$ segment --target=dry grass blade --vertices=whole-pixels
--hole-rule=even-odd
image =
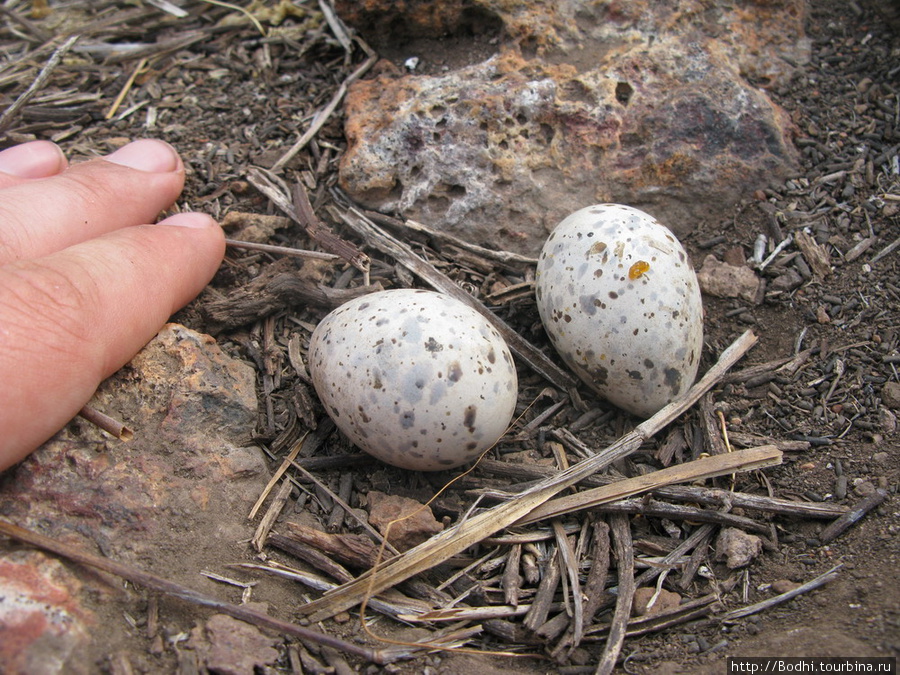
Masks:
[[[336,261],[341,259],[340,256],[334,254],[275,245],[226,239],[225,242],[228,246],[241,249],[261,251],[274,254],[313,260]]]
[[[659,564],[644,571],[636,580],[636,586],[639,587],[650,583],[677,562],[686,553],[701,546],[705,546],[714,529],[712,525],[706,524],[698,528],[686,539],[661,560]]]
[[[398,228],[425,235],[430,239],[434,241],[451,244],[461,249],[472,252],[506,266],[520,268],[524,265],[536,265],[539,259],[514,253],[509,251],[488,249],[469,242],[448,232],[433,228],[423,223],[409,219],[402,221],[373,212],[366,212],[367,216]]]
[[[762,446],[758,448],[741,450],[723,455],[714,455],[589,490],[546,502],[516,524],[521,525],[574,512],[653,490],[669,484],[703,480],[742,471],[748,471],[781,464],[782,454],[775,446]]]
[[[546,479],[511,500],[483,512],[441,533],[346,584],[303,607],[302,611],[314,621],[323,620],[363,602],[364,598],[378,593],[438,564],[527,516],[535,509],[561,491],[615,461],[635,451],[644,442],[689,408],[718,381],[721,376],[755,344],[756,336],[748,330],[725,351],[715,366],[680,399],[667,406],[602,452],[582,461],[557,475]]]
[[[368,274],[371,263],[369,256],[359,250],[355,244],[344,240],[334,233],[317,217],[304,187],[299,183],[295,183],[293,191],[293,203],[296,220],[304,226],[309,236],[325,249],[342,257],[359,270],[365,275],[365,283],[368,284]]]
[[[610,525],[613,537],[618,571],[618,592],[616,605],[605,648],[595,671],[596,675],[608,675],[613,672],[619,654],[624,641],[635,589],[634,570],[634,556],[629,519],[623,515],[615,515],[610,518]]]
[[[18,113],[28,102],[45,84],[55,68],[59,65],[66,54],[80,37],[76,35],[69,38],[53,52],[47,63],[32,83],[0,116],[0,134],[4,133],[9,127]]]
[[[359,235],[368,244],[390,256],[433,288],[458,300],[477,311],[492,323],[516,354],[528,363],[531,368],[561,390],[566,391],[576,386],[575,378],[560,368],[542,352],[532,345],[481,303],[466,292],[455,282],[416,255],[412,249],[379,228],[369,219],[354,209],[348,214],[340,214],[341,219]]]
[[[456,607],[445,609],[439,609],[427,612],[415,614],[403,614],[397,617],[402,621],[419,622],[473,621],[507,618],[524,615],[530,610],[531,604],[520,604],[516,606],[510,605],[497,605],[481,607]]]
[[[731,611],[718,618],[722,621],[728,621],[737,619],[754,614],[787,601],[797,596],[824,585],[837,578],[842,565],[837,565],[825,573],[807,582],[796,588],[761,602]]]
[[[565,566],[572,600],[572,621],[571,625],[574,643],[569,644],[564,639],[553,652],[565,651],[565,659],[569,656],[574,647],[580,642],[584,628],[583,619],[583,596],[579,579],[579,568],[578,561],[562,526],[558,520],[554,520],[552,524],[556,538],[558,550],[560,554],[561,563]]]
[[[344,80],[337,91],[327,105],[315,115],[313,122],[307,130],[282,157],[278,159],[272,167],[272,172],[278,172],[299,152],[310,142],[329,119],[346,94],[350,84],[361,77],[377,62],[378,56],[371,52],[366,60]]]
[[[712,593],[686,602],[676,607],[664,610],[657,613],[633,618],[628,621],[626,637],[632,637],[666,629],[702,616],[709,615],[712,605],[720,599],[718,594]],[[598,624],[590,627],[585,636],[585,641],[594,640],[608,632],[610,628],[610,624]]]
[[[309,433],[302,436],[293,446],[279,468],[272,476],[249,513],[248,519],[253,519],[265,501],[268,495],[291,465],[301,449]]]
[[[305,191],[300,185],[296,185],[293,194],[293,199],[289,196],[290,190],[279,177],[272,172],[255,166],[248,172],[247,180],[268,198],[286,215],[304,228],[310,236],[328,251],[344,259],[366,275],[370,265],[370,259],[353,244],[342,239],[329,230],[316,216]]]
[[[236,563],[228,566],[240,569],[251,570],[291,580],[318,591],[325,591],[338,586],[334,582],[308,571],[291,568],[280,563],[270,562],[269,564],[247,563]],[[376,612],[399,619],[403,617],[416,617],[432,609],[424,602],[393,591],[391,593],[371,599],[368,605]]]
[[[253,537],[251,543],[257,552],[261,552],[267,537],[276,520],[289,499],[293,488],[290,478],[285,477],[276,495],[265,514],[258,525]]]

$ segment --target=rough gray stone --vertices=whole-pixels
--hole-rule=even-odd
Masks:
[[[645,209],[683,237],[697,221],[734,203],[749,190],[783,177],[796,164],[791,121],[747,76],[770,82],[788,78],[787,61],[803,62],[809,47],[802,33],[802,2],[747,3],[748,7],[719,3],[706,13],[689,0],[673,3],[634,2],[625,7],[608,3],[525,3],[515,12],[502,3],[483,0],[475,5],[501,19],[511,38],[488,60],[442,74],[418,75],[387,72],[353,84],[347,98],[345,131],[350,143],[341,163],[340,180],[344,189],[363,205],[423,221],[479,243],[536,253],[550,230],[567,214],[589,204],[612,200]],[[425,31],[431,15],[414,1],[397,16]],[[371,2],[356,13],[345,7],[345,19],[378,23],[379,2]],[[455,25],[442,12],[440,26]],[[394,3],[380,3],[389,16]]]
[[[731,569],[743,567],[751,563],[762,551],[762,542],[758,536],[750,534],[736,528],[725,528],[720,533],[715,544],[717,560],[725,560],[727,568]]]

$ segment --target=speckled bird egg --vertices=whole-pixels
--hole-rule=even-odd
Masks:
[[[625,205],[601,204],[582,209],[566,217],[549,236],[540,255],[536,275],[536,293],[538,309],[545,329],[566,364],[591,388],[612,403],[636,415],[648,418],[689,388],[696,377],[703,341],[702,302],[698,282],[685,250],[670,230],[646,213]]]
[[[507,344],[495,328],[478,312],[459,301],[437,292],[411,289],[398,289],[373,293],[348,302],[328,314],[315,329],[309,347],[309,365],[315,390],[337,426],[356,446],[387,463],[406,469],[430,471],[454,468],[477,458],[503,435],[513,416],[517,399],[517,373]]]

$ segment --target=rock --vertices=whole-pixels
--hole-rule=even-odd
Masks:
[[[900,409],[900,382],[890,381],[884,383],[881,390],[881,397],[884,404],[889,408],[896,410]]]
[[[171,428],[180,439],[184,431],[192,431],[199,444],[207,444],[211,433],[235,443],[245,443],[256,421],[255,375],[251,367],[224,354],[211,336],[197,333],[177,324],[169,324],[125,367],[139,376],[140,392],[144,406],[141,414],[160,418],[160,428],[164,434]]]
[[[799,588],[802,584],[785,579],[781,579],[771,583],[771,590],[777,594],[782,594]]]
[[[789,269],[771,281],[769,286],[770,290],[785,292],[793,290],[798,287],[803,283],[803,278],[795,269]]]
[[[885,434],[891,435],[895,433],[897,428],[897,416],[890,410],[883,406],[880,406],[878,412],[878,422],[881,429]]]
[[[723,255],[723,261],[729,265],[737,267],[744,267],[747,261],[742,247],[738,246],[727,249]]]
[[[762,542],[758,536],[746,533],[736,528],[725,528],[720,533],[716,542],[716,560],[725,560],[727,568],[734,569],[746,566],[762,552]]]
[[[77,600],[82,583],[58,560],[33,551],[5,551],[0,548],[0,665],[0,671],[9,675],[39,675],[61,673],[87,673],[91,670],[85,662],[84,655],[97,619]]]
[[[658,614],[677,607],[681,604],[681,596],[677,593],[671,592],[665,589],[661,589],[652,606],[648,605],[656,593],[656,588],[652,587],[641,587],[635,591],[631,610],[632,616],[641,616]]]
[[[358,3],[337,2],[342,18],[366,34],[389,24],[393,40],[472,29],[474,12],[502,24],[502,43],[494,56],[454,71],[423,75],[387,71],[352,84],[346,99],[345,131],[349,144],[340,166],[340,183],[355,201],[382,211],[392,211],[446,229],[473,242],[536,254],[549,231],[565,216],[583,206],[606,201],[626,203],[647,210],[682,237],[713,210],[729,208],[750,189],[784,177],[798,162],[790,140],[793,124],[763,91],[743,77],[786,83],[792,70],[787,61],[805,63],[810,47],[802,32],[803,3],[798,0],[735,7],[721,3],[702,14],[687,8],[693,3],[610,2],[506,3],[495,0],[443,3],[374,1]]]
[[[871,496],[876,492],[876,486],[870,481],[862,478],[853,480],[854,486],[854,491],[858,496],[863,498]]]
[[[241,241],[259,243],[267,243],[271,241],[276,231],[289,227],[292,223],[288,217],[236,211],[229,211],[222,220],[221,225],[226,231],[235,230],[230,236]]]
[[[443,526],[435,518],[430,508],[414,500],[399,496],[373,491],[367,494],[369,505],[369,522],[388,538],[388,541],[401,551],[407,550],[421,543],[433,535],[443,530]]]
[[[839,501],[846,498],[848,485],[848,477],[843,474],[835,478],[834,496],[835,500]]]
[[[250,624],[233,618],[227,615],[220,614],[210,617],[203,630],[195,629],[192,634],[190,644],[201,656],[208,670],[221,675],[254,675],[255,667],[273,663],[279,658],[279,653],[273,646],[281,641],[264,635],[259,629]]]
[[[715,256],[710,254],[706,256],[697,276],[702,292],[707,294],[725,298],[740,298],[749,302],[755,302],[761,281],[754,271],[745,266],[735,266],[718,260]]]
[[[221,520],[223,510],[247,514],[267,482],[267,466],[259,448],[246,445],[256,426],[256,401],[253,369],[225,354],[211,338],[171,323],[126,366],[102,384],[91,405],[131,426],[135,438],[124,444],[78,418],[0,479],[0,511],[5,519],[96,554],[99,547],[104,555],[153,572],[206,593],[218,593],[217,584],[196,574],[199,570],[243,553],[253,530],[247,522]],[[81,650],[81,618],[96,614],[103,628],[93,625],[85,639],[85,649],[103,650],[127,639],[129,625],[121,620],[122,611],[136,612],[126,597],[111,603],[108,582],[98,575],[83,575],[83,591],[70,581],[46,583],[47,594],[60,585],[70,597],[59,605],[73,618],[63,636],[50,620],[42,626],[34,619],[27,624],[35,630],[34,644],[49,656]],[[46,575],[47,558],[39,552],[27,561],[36,579]],[[15,549],[0,543],[0,569],[17,563]],[[51,601],[46,601],[53,616],[64,616]],[[8,575],[0,572],[0,586],[6,586]],[[12,620],[23,621],[17,613]]]

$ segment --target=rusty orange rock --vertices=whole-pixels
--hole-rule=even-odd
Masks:
[[[759,86],[776,86],[789,80],[794,66],[805,61],[810,46],[803,33],[803,2],[790,0],[709,6],[689,0],[673,3],[560,3],[477,0],[467,4],[447,3],[439,15],[424,14],[423,2],[387,3],[372,0],[355,9],[346,8],[345,20],[393,27],[395,40],[416,46],[413,24],[429,36],[462,28],[475,9],[502,22],[493,56],[453,70],[406,75],[399,68],[353,84],[347,97],[345,130],[349,144],[340,167],[341,186],[356,200],[369,207],[417,219],[481,244],[535,253],[552,227],[569,213],[587,204],[615,201],[643,208],[683,237],[698,221],[734,204],[747,190],[764,187],[796,168],[797,156],[792,144],[793,123]]]

